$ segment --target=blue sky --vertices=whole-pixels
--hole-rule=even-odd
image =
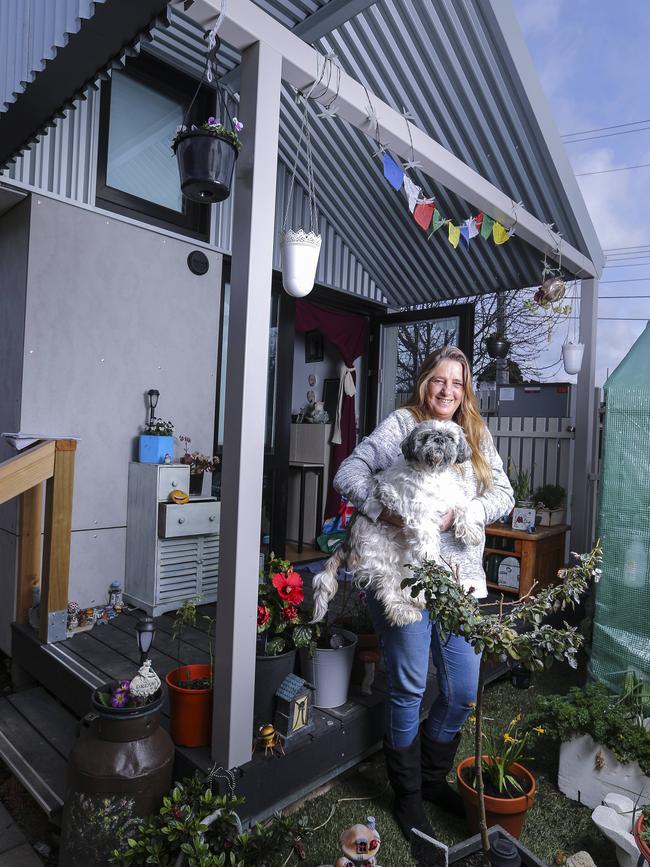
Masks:
[[[635,121],[650,120],[650,104],[647,71],[650,48],[650,0],[618,0],[614,4],[605,0],[513,0],[515,11],[561,135]],[[610,257],[600,285],[596,385],[603,385],[608,369],[611,373],[644,328],[650,312],[650,296],[650,167],[577,178],[602,247],[608,249],[647,245],[646,253],[625,250],[625,266]],[[606,170],[626,165],[650,164],[650,121],[646,131],[606,137],[565,146],[576,174]],[[560,329],[540,364],[550,364],[558,358],[567,326]],[[606,317],[641,317],[644,321],[613,321]],[[551,379],[569,379],[561,367]],[[604,296],[620,296],[605,300]]]

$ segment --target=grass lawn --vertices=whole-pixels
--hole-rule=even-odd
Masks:
[[[364,822],[367,815],[375,816],[382,842],[378,860],[385,867],[407,867],[414,864],[404,840],[390,814],[392,796],[388,785],[381,752],[336,780],[327,792],[302,805],[297,813],[308,816],[309,827],[316,829],[305,841],[308,865],[332,864],[340,854],[338,839],[342,830],[357,822]],[[590,819],[592,811],[563,796],[556,788],[559,746],[540,737],[529,761],[524,762],[537,777],[537,794],[535,803],[528,813],[521,840],[533,852],[552,866],[559,849],[569,855],[581,850],[588,851],[598,867],[617,867],[614,846],[600,834]],[[550,670],[534,677],[529,690],[515,690],[507,679],[491,684],[486,691],[485,714],[493,720],[496,728],[504,728],[515,715],[529,712],[536,695],[543,693],[564,692],[570,687],[584,682],[584,665],[578,672],[556,663]],[[459,842],[469,836],[463,821],[451,818],[431,805],[427,805],[430,819],[439,839],[450,844]],[[464,733],[458,753],[459,759],[474,752],[469,726]]]

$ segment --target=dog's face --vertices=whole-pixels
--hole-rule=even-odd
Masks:
[[[465,462],[471,458],[471,453],[464,432],[460,426],[450,421],[430,420],[418,424],[402,443],[401,447],[403,455],[408,462],[420,463],[433,468],[443,468],[453,464]]]

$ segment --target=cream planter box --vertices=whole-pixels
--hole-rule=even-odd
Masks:
[[[538,509],[537,514],[540,526],[554,526],[564,524],[566,517],[566,508],[559,508],[557,509]]]
[[[641,794],[640,805],[644,805],[650,802],[650,779],[642,773],[638,763],[621,764],[610,750],[597,743],[588,735],[583,735],[561,745],[558,775],[558,788],[568,797],[592,808],[599,806],[607,794],[612,792],[625,795],[636,801],[636,795]]]

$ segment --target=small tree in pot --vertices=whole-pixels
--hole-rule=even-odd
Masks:
[[[414,567],[409,576],[402,581],[402,587],[409,588],[413,597],[421,596],[433,619],[438,621],[443,634],[453,633],[464,636],[478,653],[482,654],[477,695],[474,766],[476,774],[476,788],[479,804],[479,825],[483,847],[485,867],[490,867],[489,853],[490,845],[487,831],[482,770],[482,718],[486,665],[491,659],[512,660],[532,671],[541,671],[550,666],[554,659],[567,661],[573,668],[577,666],[577,652],[585,640],[576,628],[565,623],[563,628],[556,628],[542,622],[547,614],[575,607],[592,578],[598,579],[602,551],[598,543],[589,554],[575,555],[578,564],[558,572],[561,583],[543,589],[534,597],[531,593],[514,603],[503,603],[503,596],[497,614],[487,614],[472,593],[463,589],[457,570],[451,571],[443,565],[429,561],[420,567]]]

